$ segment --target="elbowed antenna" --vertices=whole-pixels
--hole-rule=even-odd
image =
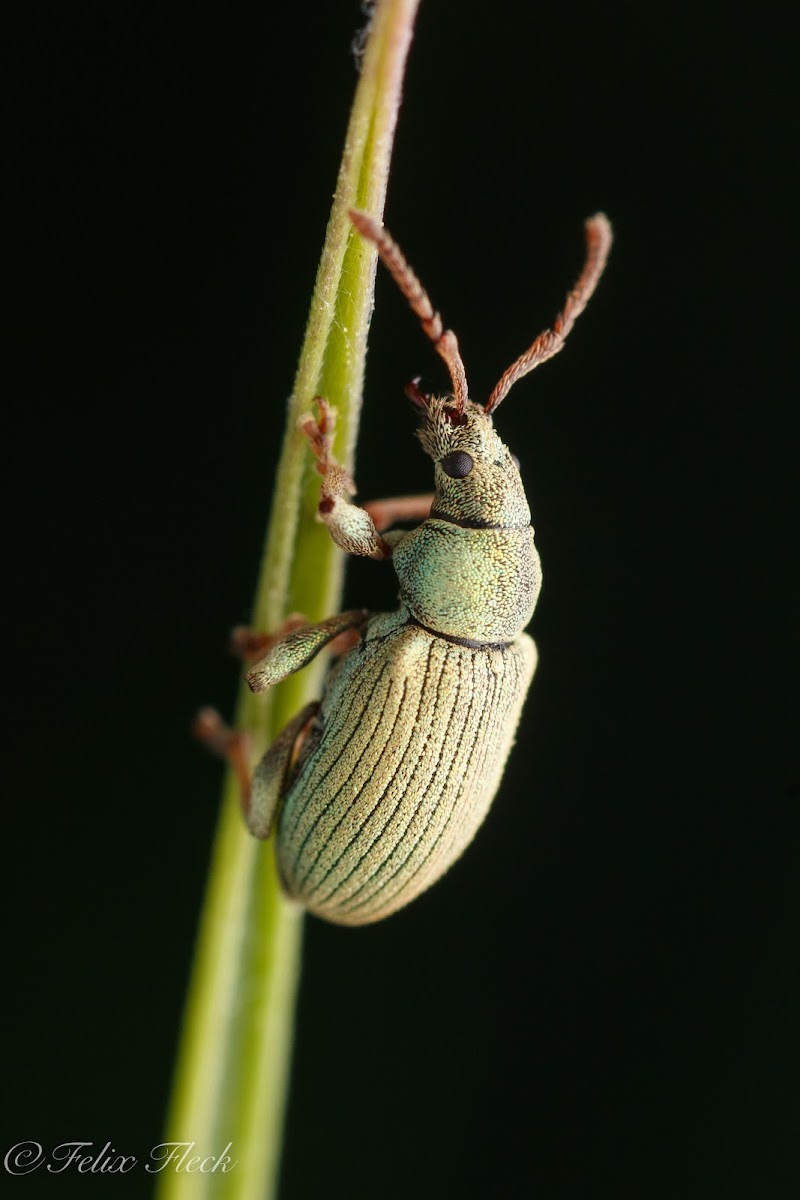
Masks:
[[[598,213],[586,221],[586,257],[582,273],[567,299],[563,309],[557,316],[552,328],[541,333],[526,352],[505,372],[495,387],[484,409],[486,414],[492,413],[502,401],[515,382],[561,350],[574,322],[584,309],[595,289],[604,270],[612,241],[611,225],[604,214]]]
[[[452,382],[456,411],[460,415],[468,398],[467,380],[456,337],[452,330],[443,328],[441,316],[433,307],[428,295],[397,245],[382,225],[372,216],[360,210],[350,209],[349,215],[355,227],[361,235],[374,243],[381,259],[393,277],[438,353],[447,365]]]

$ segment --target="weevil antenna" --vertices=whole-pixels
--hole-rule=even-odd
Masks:
[[[433,343],[436,350],[447,365],[452,383],[457,413],[462,414],[468,397],[468,389],[465,371],[456,336],[452,330],[444,329],[440,314],[434,309],[428,295],[396,243],[385,229],[374,217],[360,210],[350,209],[349,214],[355,227],[361,235],[374,243],[380,257],[421,323],[424,331]]]
[[[490,414],[498,407],[516,381],[561,350],[576,319],[583,311],[596,288],[605,267],[612,241],[611,225],[604,214],[598,213],[586,221],[586,257],[581,275],[568,296],[563,309],[556,318],[552,328],[541,333],[525,353],[507,369],[495,387],[484,409],[485,413]]]

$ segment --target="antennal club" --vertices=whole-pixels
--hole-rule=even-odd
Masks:
[[[604,270],[612,241],[611,227],[604,214],[599,213],[586,221],[586,258],[581,275],[567,298],[564,308],[557,316],[552,328],[541,333],[526,352],[505,372],[495,387],[484,409],[485,413],[490,414],[498,407],[516,381],[556,354],[563,348],[566,338],[578,316],[582,313],[593,293]]]
[[[373,242],[380,257],[421,323],[424,331],[432,342],[437,352],[447,365],[452,382],[456,411],[460,415],[468,398],[468,389],[465,371],[455,334],[450,329],[444,329],[440,314],[434,309],[427,294],[399,248],[386,230],[374,217],[360,210],[350,209],[349,215],[358,232],[365,238]]]

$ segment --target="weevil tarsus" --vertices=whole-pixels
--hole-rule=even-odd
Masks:
[[[322,476],[319,516],[327,525],[335,542],[348,553],[379,559],[391,557],[392,541],[377,536],[399,522],[422,521],[429,516],[434,497],[434,493],[389,497],[366,502],[361,506],[350,503],[349,497],[355,494],[355,485],[347,472],[333,458],[330,445],[333,431],[335,413],[323,398],[315,398],[319,417],[308,414],[299,419],[298,428],[306,437],[317,460],[317,469]]]
[[[332,456],[331,445],[335,416],[335,412],[323,397],[316,397],[314,402],[319,415],[307,414],[298,419],[298,428],[306,437],[317,461],[317,470],[322,475],[321,490],[318,512],[320,518],[326,525],[335,543],[345,552],[380,560],[391,557],[391,544],[382,537],[373,519],[365,509],[351,503],[349,499],[355,492],[355,486],[349,474]]]
[[[249,765],[250,740],[245,733],[229,728],[217,710],[211,707],[205,707],[199,711],[192,725],[192,733],[208,750],[227,761],[237,779],[243,811],[246,816],[250,801],[251,785],[251,777]]]

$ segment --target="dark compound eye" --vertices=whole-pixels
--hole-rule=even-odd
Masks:
[[[442,469],[449,477],[458,479],[463,478],[469,474],[473,467],[473,460],[469,454],[463,451],[456,451],[447,455],[439,462]]]

